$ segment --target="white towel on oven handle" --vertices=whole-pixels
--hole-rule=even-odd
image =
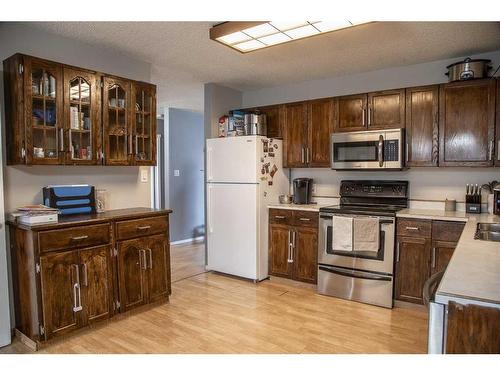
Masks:
[[[353,217],[337,216],[334,215],[332,218],[332,250],[345,251],[353,251]]]

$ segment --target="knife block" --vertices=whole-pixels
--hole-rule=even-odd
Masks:
[[[471,213],[480,214],[481,212],[481,205],[480,201],[481,197],[479,194],[467,194],[466,197],[466,211],[467,213]]]

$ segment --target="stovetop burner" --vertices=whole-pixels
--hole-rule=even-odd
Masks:
[[[408,195],[409,197],[408,181],[400,181],[352,180],[345,180],[341,182],[340,191],[340,205],[324,207],[320,209],[320,212],[350,214],[388,216],[395,216],[396,212],[407,207],[408,207]]]

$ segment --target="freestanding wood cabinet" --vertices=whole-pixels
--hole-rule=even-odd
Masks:
[[[36,165],[40,164],[63,165],[156,165],[156,87],[150,84],[108,75],[94,71],[20,54],[17,54],[4,61],[6,131],[9,147],[7,154],[8,165],[19,164]]]
[[[168,210],[158,211],[147,209],[112,210],[103,214],[85,215],[74,217],[61,217],[59,223],[45,224],[29,227],[9,222],[16,322],[16,330],[24,341],[35,347],[40,343],[74,330],[108,318],[117,313],[127,311],[137,306],[158,301],[167,301],[170,293],[170,270],[168,228]]]
[[[299,281],[317,284],[317,255],[318,233],[318,212],[313,212],[289,210],[269,209],[269,274],[282,277],[291,278]]]
[[[443,270],[447,267],[464,227],[465,223],[457,222],[438,221],[397,218],[397,243],[395,267],[395,299],[422,304],[423,300],[423,287],[426,280],[432,275]]]
[[[440,133],[439,166],[493,166],[495,118],[495,93],[496,81],[492,79],[449,83],[440,87],[440,118],[439,129]]]

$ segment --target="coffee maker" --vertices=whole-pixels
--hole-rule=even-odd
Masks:
[[[312,187],[313,179],[309,178],[297,178],[293,180],[293,204],[310,204],[312,197]]]

